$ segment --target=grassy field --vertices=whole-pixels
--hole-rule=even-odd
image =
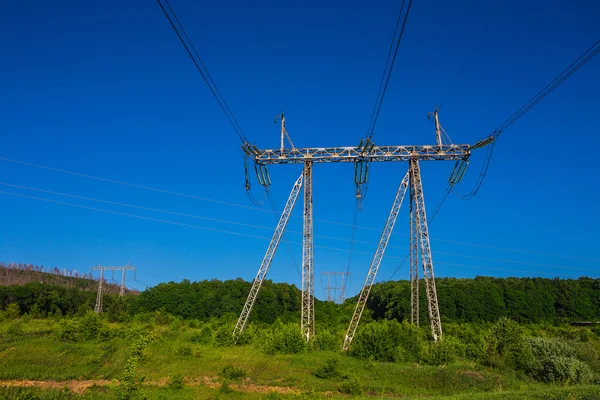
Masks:
[[[69,399],[73,398],[106,399],[146,398],[151,399],[268,399],[290,398],[307,399],[378,398],[513,399],[600,399],[600,385],[553,385],[537,383],[516,372],[485,367],[472,362],[461,361],[439,366],[397,362],[379,362],[352,357],[339,351],[314,350],[297,354],[265,354],[260,348],[251,345],[219,347],[194,343],[194,339],[201,331],[179,320],[163,326],[134,323],[105,323],[92,339],[70,337],[65,321],[26,318],[19,321],[6,321],[0,324],[0,399]],[[140,345],[140,337],[152,338]],[[320,378],[318,371],[330,372]]]

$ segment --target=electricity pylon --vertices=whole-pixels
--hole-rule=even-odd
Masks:
[[[332,302],[336,302],[340,304],[344,302],[345,298],[346,278],[350,276],[350,272],[338,272],[326,271],[321,273],[321,283],[323,287],[323,276],[326,276],[327,284],[324,288],[327,294],[327,301]],[[334,278],[334,286],[331,285],[331,279],[332,275]],[[341,278],[341,283],[338,285],[337,277],[340,276]],[[338,294],[336,297],[336,290]],[[334,296],[332,298],[332,291]]]
[[[364,284],[362,289],[343,343],[343,350],[348,350],[349,346],[353,339],[368,298],[371,289],[373,284],[388,243],[407,189],[409,184],[409,174],[407,173],[402,180],[397,191],[391,210],[385,225],[376,251],[371,264]]]
[[[102,266],[98,265],[94,267],[91,267],[91,271],[100,271],[100,275],[97,296],[94,312],[98,313],[102,312],[103,288],[103,280],[104,282],[103,273],[105,271],[122,271],[122,277],[119,296],[123,298],[125,291],[125,277],[126,271],[131,270],[135,272],[137,268],[128,264],[124,266]]]
[[[378,146],[369,138],[361,140],[357,146],[336,147],[298,148],[291,144],[282,117],[281,148],[260,150],[254,145],[246,142],[241,146],[246,158],[254,161],[258,182],[266,188],[270,185],[270,181],[267,166],[278,164],[304,164],[303,176],[305,181],[304,208],[302,282],[302,305],[301,332],[307,340],[314,336],[314,272],[313,241],[312,196],[312,168],[314,163],[355,163],[355,182],[357,186],[357,198],[362,199],[362,192],[367,183],[368,175],[368,163],[373,162],[408,162],[410,171],[406,179],[412,179],[416,184],[405,185],[404,190],[411,186],[411,222],[413,229],[411,233],[411,311],[411,322],[418,324],[418,253],[420,248],[428,299],[433,336],[436,341],[441,338],[441,331],[429,241],[418,161],[456,161],[455,167],[450,179],[451,184],[457,183],[464,175],[472,149],[486,145],[482,142],[474,145],[451,143],[440,124],[437,109],[433,114],[436,124],[436,145]],[[358,314],[351,322],[344,346],[346,349],[352,340],[363,308],[357,305]],[[358,300],[366,302],[371,288],[363,287],[364,297]],[[370,271],[365,284],[372,284],[376,276]],[[292,148],[285,148],[285,139],[286,135]]]
[[[304,172],[297,180],[294,185],[285,206],[265,255],[254,280],[246,301],[233,332],[234,341],[236,342],[243,331],[245,327],[263,282],[268,271],[281,239],[284,232],[302,186],[304,176]]]

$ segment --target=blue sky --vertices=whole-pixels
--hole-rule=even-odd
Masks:
[[[0,16],[2,62],[0,66],[0,156],[251,207],[243,187],[243,164],[239,141],[155,1],[48,2],[7,2]],[[171,0],[175,10],[246,135],[260,147],[278,147],[278,128],[272,118],[283,109],[296,147],[356,145],[366,131],[400,2],[270,1],[228,1],[218,2]],[[474,199],[465,202],[452,194],[430,228],[436,276],[599,276],[598,211],[597,121],[600,57],[586,65],[500,137],[485,185]],[[461,74],[456,76],[499,2],[466,0],[455,2],[415,0],[374,137],[376,144],[433,144],[434,132],[426,117],[455,80],[440,112],[441,123],[455,143],[471,143],[488,134],[600,37],[598,1],[504,1],[494,20]],[[253,279],[278,218],[269,212],[181,197],[0,161],[0,182],[259,226],[255,228],[123,207],[0,185],[0,190],[157,219],[256,236],[241,236],[78,208],[0,193],[0,260],[86,271],[94,264],[136,264],[140,281],[152,285],[165,281],[242,278]],[[316,294],[322,298],[320,272],[347,270],[351,228],[326,222],[352,223],[355,204],[352,165],[315,165],[314,176],[315,252]],[[407,165],[386,163],[371,166],[369,194],[358,220],[357,230],[350,296],[360,289],[395,192]],[[294,243],[281,246],[269,273],[269,278],[299,285],[300,277],[289,255],[301,262],[301,207],[296,207],[286,238]],[[377,279],[389,280],[408,248],[408,209],[404,206]],[[421,165],[427,207],[432,211],[446,186],[452,163],[435,162]],[[282,208],[301,166],[271,166],[274,201]],[[466,191],[475,179],[484,154],[475,154],[461,191]],[[394,278],[408,278],[407,266],[402,267]]]

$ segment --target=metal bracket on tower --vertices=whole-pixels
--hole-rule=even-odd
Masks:
[[[303,236],[302,271],[302,280],[301,331],[303,336],[307,342],[315,335],[314,310],[314,274],[313,223],[312,186],[312,161],[306,161],[304,164],[303,177],[304,175],[304,213]]]
[[[233,336],[234,342],[237,342],[246,325],[256,299],[268,270],[270,266],[288,222],[301,189],[303,181],[303,173],[295,183],[285,206],[265,255],[254,280],[246,301],[233,332]]]
[[[393,203],[376,251],[374,256],[362,289],[343,343],[343,350],[347,351],[353,339],[368,298],[372,286],[376,277],[377,272],[384,254],[401,206],[409,183],[409,174],[407,173],[402,180],[400,184]]]
[[[412,158],[409,165],[411,192],[414,199],[414,208],[421,252],[421,259],[423,268],[429,315],[430,322],[433,340],[436,342],[442,338],[442,330],[434,275],[433,266],[425,207],[419,164],[417,158]]]

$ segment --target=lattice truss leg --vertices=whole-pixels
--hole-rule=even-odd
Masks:
[[[102,301],[103,297],[102,293],[103,285],[103,270],[100,270],[100,274],[99,283],[96,302],[94,311],[97,313],[101,313],[102,311]]]
[[[247,323],[251,312],[263,282],[270,266],[288,222],[301,189],[303,181],[303,173],[297,180],[294,185],[285,206],[267,250],[253,283],[242,311],[234,329],[233,334],[234,342],[237,342]]]
[[[421,252],[421,259],[423,267],[423,278],[425,282],[429,316],[433,340],[436,342],[442,338],[442,330],[434,275],[427,221],[418,159],[412,158],[410,161],[409,173],[410,173],[411,194],[414,199],[414,211],[416,215],[416,222]],[[418,284],[417,280],[414,284]]]
[[[354,312],[343,343],[343,350],[347,351],[353,339],[368,298],[372,286],[375,280],[377,272],[384,254],[401,206],[409,183],[409,174],[407,173],[400,184],[381,237],[370,267],[364,284],[362,289]]]
[[[419,327],[419,274],[418,270],[419,264],[419,239],[417,221],[417,217],[414,193],[411,179],[410,192],[410,255],[410,286],[411,296],[410,300],[411,310],[411,323]]]
[[[308,161],[304,163],[303,177],[304,175],[304,215],[303,238],[302,269],[302,282],[301,331],[307,342],[315,334],[314,311],[314,259],[313,236],[313,216],[312,193],[312,162]]]

